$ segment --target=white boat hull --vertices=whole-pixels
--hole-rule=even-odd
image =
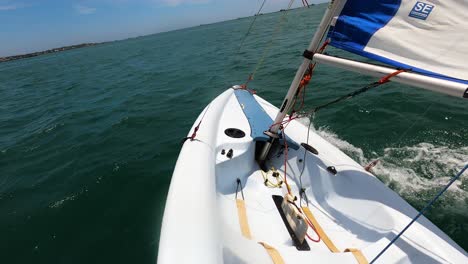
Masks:
[[[308,241],[310,251],[297,251],[271,196],[283,195],[287,192],[286,188],[267,188],[259,166],[255,161],[255,143],[251,136],[251,126],[243,108],[248,107],[239,102],[233,89],[229,89],[211,102],[195,122],[190,132],[189,137],[198,123],[203,118],[195,140],[187,140],[182,147],[172,178],[163,219],[158,255],[158,263],[273,263],[270,254],[259,242],[264,242],[276,249],[285,263],[358,263],[353,253],[344,251],[349,248],[359,249],[368,261],[373,259],[417,213],[409,204],[354,161],[314,132],[310,131],[308,142],[319,151],[318,156],[308,152],[304,161],[305,148],[296,149],[288,148],[287,178],[294,194],[299,195],[300,175],[305,162],[305,169],[301,177],[309,202],[308,206],[325,232],[340,252],[331,252],[325,243]],[[467,253],[425,217],[421,217],[376,263],[468,263]],[[237,178],[243,183],[243,193],[251,240],[242,235],[236,201]],[[307,141],[307,127],[294,119],[286,129],[287,136],[298,145]],[[284,175],[284,153],[279,152],[267,162],[268,167],[273,166]],[[272,120],[279,110],[258,96],[253,96]],[[226,128],[236,128],[245,132],[245,138],[232,138],[225,134]],[[335,176],[327,170],[328,166],[334,166],[338,172]],[[225,153],[232,149],[233,157],[229,158]]]

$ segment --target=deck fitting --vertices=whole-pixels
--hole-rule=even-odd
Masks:
[[[278,195],[272,195],[272,197],[280,215],[286,227],[288,232],[290,235],[294,245],[298,251],[310,251],[310,248],[306,240],[305,238],[301,244],[299,240],[296,236],[292,228],[289,224],[283,211],[281,205],[283,201],[283,197]]]

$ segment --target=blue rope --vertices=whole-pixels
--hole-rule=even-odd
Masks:
[[[369,264],[373,264],[390,246],[395,243],[396,240],[399,239],[402,234],[422,215],[432,206],[437,199],[441,197],[444,192],[465,172],[468,168],[468,164],[466,164],[464,168],[455,176],[450,180],[450,181],[436,196],[421,210],[416,217],[414,217],[410,223],[389,243]]]

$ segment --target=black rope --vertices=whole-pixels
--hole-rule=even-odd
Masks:
[[[238,177],[237,179],[236,193],[235,197],[237,200],[238,190],[239,192],[239,188],[240,186],[241,196],[242,194],[242,199],[245,200],[243,192],[243,189],[241,181]]]
[[[314,114],[319,110],[328,106],[354,97],[355,96],[360,94],[366,92],[371,89],[379,86],[386,83],[390,82],[390,78],[391,78],[403,72],[407,72],[412,70],[410,69],[398,69],[398,70],[386,76],[385,76],[378,81],[370,84],[362,88],[343,96],[336,99],[332,101],[322,105],[316,107],[312,110],[312,114]]]
[[[312,110],[312,113],[316,113],[317,111],[321,109],[329,106],[342,101],[352,98],[362,93],[366,92],[371,89],[381,85],[385,83],[377,82],[375,82],[348,94],[338,98],[334,100],[324,104],[320,105],[316,107]]]

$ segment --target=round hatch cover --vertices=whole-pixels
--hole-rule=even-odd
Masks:
[[[245,137],[245,133],[241,130],[236,128],[229,128],[224,131],[227,136],[234,138],[241,138]]]

